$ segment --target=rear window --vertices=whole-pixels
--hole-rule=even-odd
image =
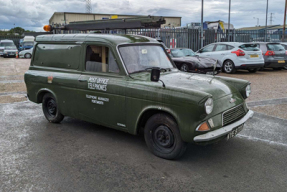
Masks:
[[[286,49],[280,44],[267,44],[267,46],[268,50],[277,51],[282,51]]]
[[[38,44],[36,48],[36,51],[34,56],[34,60],[33,64],[37,66],[42,66],[60,68],[74,69],[78,69],[80,54],[81,49],[80,45],[73,45],[61,44],[63,45],[57,44]]]
[[[238,47],[246,51],[259,51],[260,50],[257,44],[244,44]]]

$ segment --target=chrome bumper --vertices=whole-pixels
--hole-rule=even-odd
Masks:
[[[204,142],[213,140],[222,136],[226,135],[230,132],[235,128],[244,123],[249,119],[253,117],[254,113],[253,111],[249,110],[247,114],[241,119],[231,124],[224,127],[218,129],[214,131],[211,131],[205,134],[199,135],[195,137],[194,136],[194,141],[197,142]]]

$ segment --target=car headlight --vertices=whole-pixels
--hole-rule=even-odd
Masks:
[[[212,98],[208,98],[205,103],[204,105],[205,107],[206,114],[210,114],[213,110],[213,99]]]
[[[248,98],[250,96],[251,92],[251,88],[250,84],[248,85],[247,85],[245,89],[246,93],[246,97]]]

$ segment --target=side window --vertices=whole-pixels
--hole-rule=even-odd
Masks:
[[[215,45],[210,45],[206,46],[205,48],[203,48],[201,52],[211,52],[213,50],[214,46]]]
[[[35,49],[36,49],[36,53],[34,56],[33,65],[38,66],[43,66],[56,68],[77,69],[79,64],[80,59],[79,55],[81,51],[81,47],[80,45],[64,44],[38,44]]]
[[[226,47],[228,46],[221,44],[217,44],[216,49],[215,47],[215,51],[225,51],[228,49]]]
[[[232,50],[234,47],[230,45],[227,45],[227,50]]]
[[[86,68],[85,66],[86,71],[95,72],[106,72],[119,73],[119,69],[112,53],[109,49],[108,47],[102,46],[92,45],[88,45],[86,51]]]

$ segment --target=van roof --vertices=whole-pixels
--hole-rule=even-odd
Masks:
[[[116,45],[120,44],[133,43],[150,42],[160,44],[156,39],[150,38],[145,36],[135,35],[119,35],[99,34],[59,34],[55,35],[41,35],[36,37],[36,42],[57,42],[61,41],[68,42],[81,42],[88,41],[86,42],[99,41],[107,41],[111,43]]]

